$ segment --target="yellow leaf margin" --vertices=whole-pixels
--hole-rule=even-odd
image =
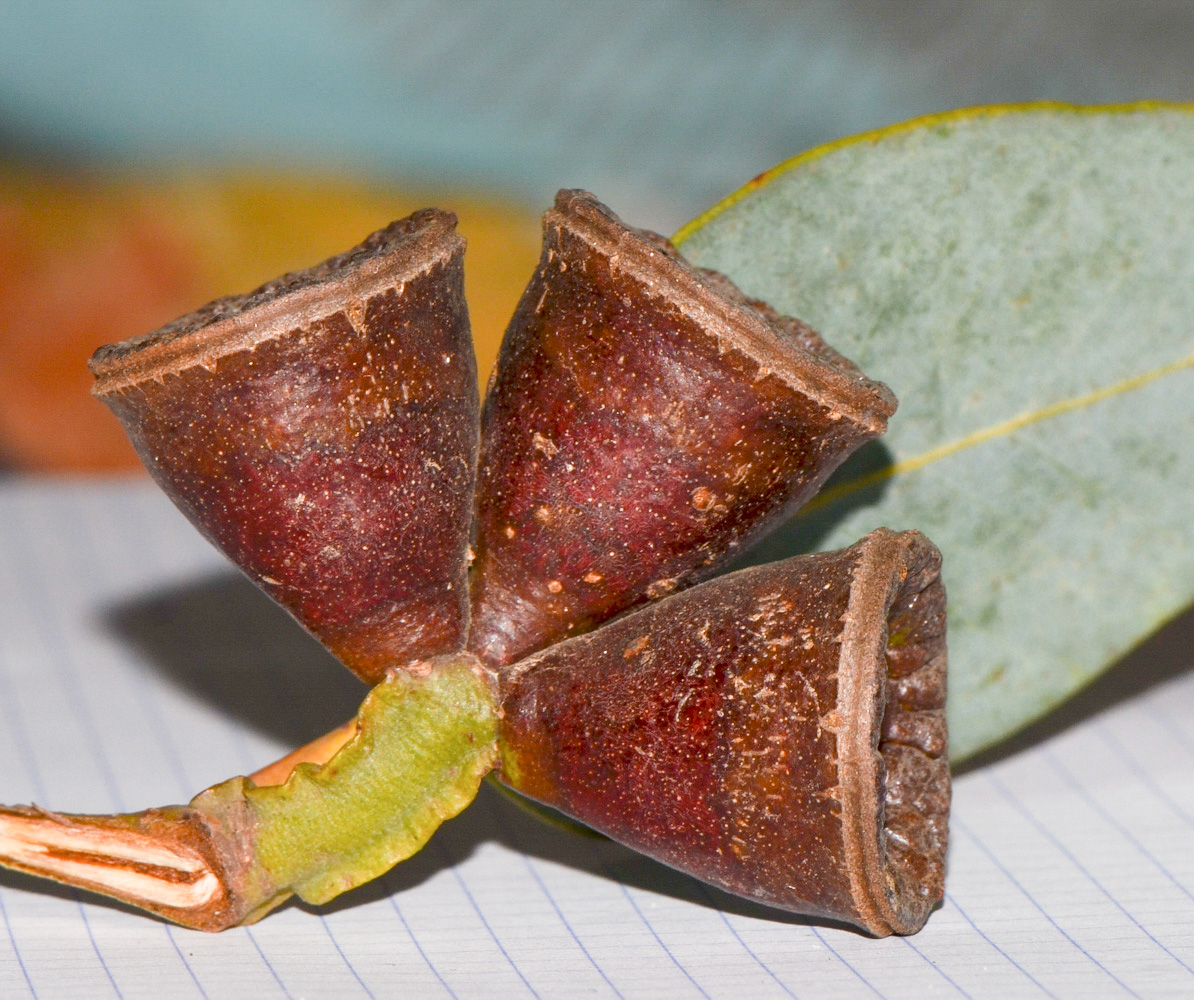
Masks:
[[[847,147],[868,143],[875,144],[882,140],[936,125],[1017,114],[1060,112],[1078,115],[1121,114],[1166,110],[1176,110],[1194,113],[1194,102],[1173,102],[1158,100],[1143,101],[1106,105],[1076,105],[1054,101],[1043,101],[1003,105],[975,106],[927,115],[836,140],[801,153],[760,174],[682,227],[670,239],[678,246],[717,217],[750,195],[791,171]]]

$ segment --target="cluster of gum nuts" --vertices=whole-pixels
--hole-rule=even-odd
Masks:
[[[203,791],[189,804],[122,816],[68,816],[36,807],[0,808],[0,863],[107,894],[189,926],[211,931],[257,919],[291,895],[320,903],[415,853],[442,821],[465,807],[486,775],[639,851],[732,893],[783,909],[854,924],[876,935],[916,932],[942,897],[949,802],[945,723],[945,602],[938,551],[922,534],[878,529],[846,550],[799,557],[706,579],[810,498],[852,450],[883,432],[896,400],[803,324],[747,297],[722,275],[690,266],[659,236],[627,227],[587,192],[562,191],[545,217],[543,255],[512,319],[481,407],[462,283],[464,245],[451,214],[429,209],[392,224],[347,253],[238,297],[219,300],[146,336],[101,349],[92,360],[97,395],[118,415],[154,478],[206,537],[373,688],[357,719],[255,774]]]

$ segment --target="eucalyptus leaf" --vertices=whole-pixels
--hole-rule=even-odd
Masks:
[[[871,376],[889,383],[901,401],[886,437],[855,455],[814,503],[762,546],[756,560],[847,545],[878,525],[922,530],[942,548],[950,600],[950,751],[957,761],[1011,734],[1073,693],[1194,600],[1194,106],[1145,105],[1100,109],[1045,105],[971,110],[925,119],[814,150],[761,177],[676,235],[686,257],[729,274],[745,290],[810,323]]]

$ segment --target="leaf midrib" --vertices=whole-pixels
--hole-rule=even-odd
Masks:
[[[927,450],[918,455],[898,461],[868,474],[843,482],[824,490],[804,507],[797,516],[804,516],[837,502],[847,496],[893,478],[918,470],[963,451],[1010,435],[1028,426],[1089,407],[1106,400],[1126,394],[1166,377],[1194,368],[1194,353],[1185,357],[1087,393],[1063,399],[971,432],[954,440]]]

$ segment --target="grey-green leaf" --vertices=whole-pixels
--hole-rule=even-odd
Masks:
[[[950,752],[959,760],[1017,730],[1068,696],[1194,600],[1194,107],[1143,105],[1099,110],[1047,106],[975,110],[915,122],[820,150],[784,165],[680,234],[683,252],[698,264],[724,270],[747,291],[812,324],[834,346],[893,388],[901,403],[886,437],[855,456],[811,507],[764,544],[759,559],[848,544],[878,525],[922,530],[943,549],[950,604]]]

